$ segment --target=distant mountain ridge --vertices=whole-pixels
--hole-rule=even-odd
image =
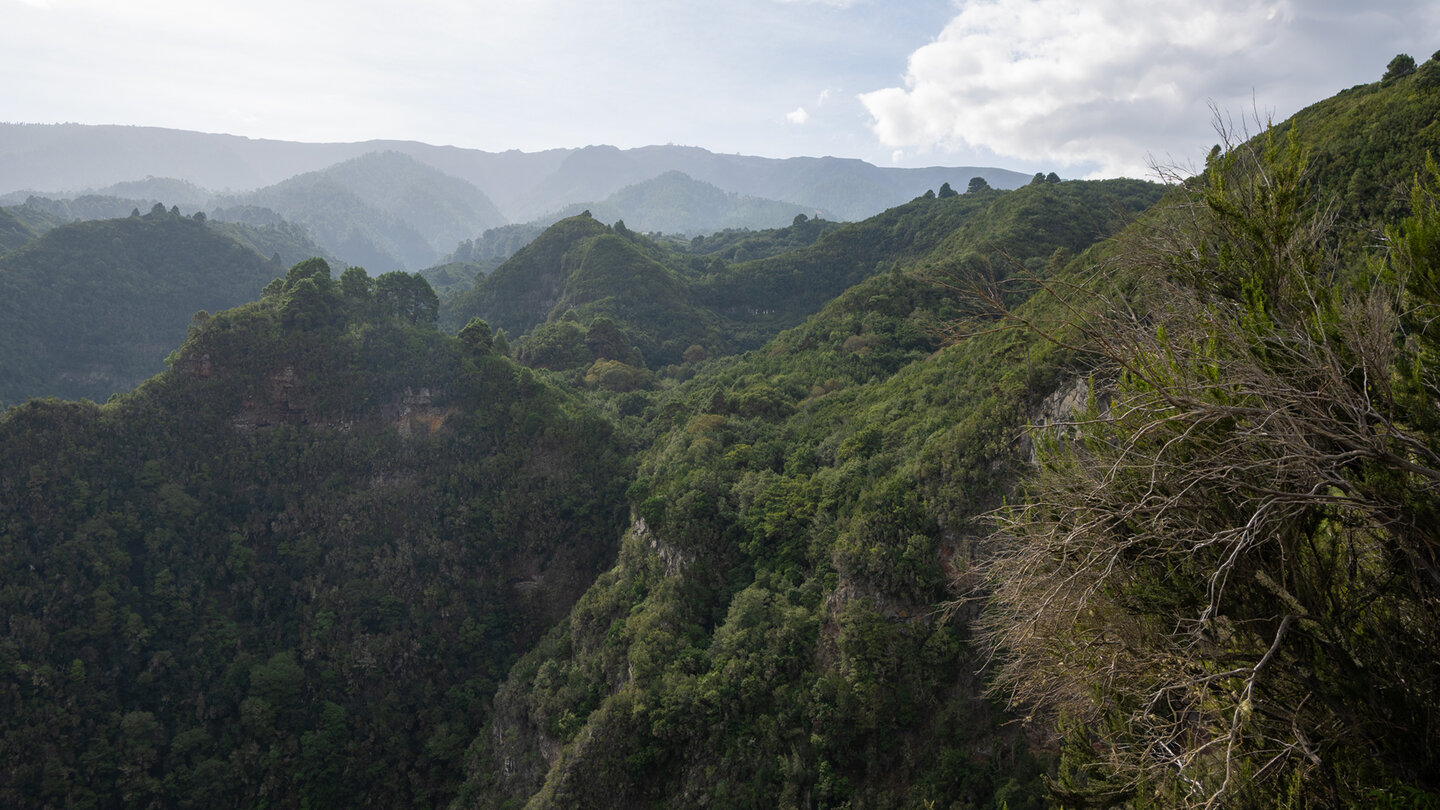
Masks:
[[[798,218],[785,228],[673,239],[579,215],[550,226],[464,292],[440,303],[414,275],[374,278],[307,259],[264,285],[258,301],[191,318],[195,301],[164,306],[187,329],[162,373],[101,405],[33,399],[0,415],[0,807],[445,807],[457,810],[672,807],[1247,808],[1440,807],[1440,335],[1440,53],[1420,67],[1397,56],[1381,82],[1355,87],[1209,156],[1204,173],[1167,186],[1136,180],[1031,182],[1016,190],[938,188],[858,223]],[[169,289],[237,281],[257,259],[180,205],[156,204],[149,214],[72,225],[36,205],[0,209],[0,239],[22,246],[0,256],[0,357],[90,377],[99,351],[161,339],[119,328],[157,324]],[[574,160],[576,193],[637,170],[636,154],[600,149]],[[34,359],[92,334],[79,366]],[[471,253],[519,240],[532,225],[506,225]],[[251,205],[250,215],[283,236],[276,212]],[[857,173],[825,183],[879,183]]]
[[[321,170],[372,152],[394,151],[474,185],[488,197],[510,223],[528,221],[578,202],[603,199],[623,188],[675,170],[734,194],[766,198],[826,211],[839,218],[859,220],[906,201],[945,182],[962,187],[972,177],[983,177],[992,187],[1013,189],[1029,181],[1029,175],[1002,169],[978,167],[935,167],[916,169],[878,167],[859,160],[828,157],[768,158],[714,153],[698,147],[652,146],[624,150],[608,145],[527,153],[514,150],[499,153],[407,141],[377,140],[352,143],[302,143],[148,127],[98,126],[75,124],[0,124],[0,195],[29,188],[47,193],[88,191],[150,177],[179,179],[197,186],[237,194],[273,185],[299,174]]]
[[[624,220],[629,227],[645,232],[656,231],[670,234],[705,235],[728,229],[763,229],[786,226],[798,215],[815,216],[827,213],[815,208],[764,198],[727,192],[712,183],[695,179],[677,170],[669,170],[660,175],[623,188],[600,201],[574,203],[552,216],[559,220],[588,210],[598,219],[608,222]]]
[[[308,172],[247,194],[213,198],[219,219],[233,219],[226,211],[237,206],[264,208],[309,227],[316,241],[347,261],[380,273],[398,269],[416,269],[434,264],[464,239],[506,222],[488,197],[473,185],[396,151],[369,153],[315,172]]]

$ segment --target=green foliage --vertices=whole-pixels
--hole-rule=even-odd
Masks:
[[[964,293],[934,283],[956,245],[992,244],[1023,262],[1053,255],[1058,244],[1079,252],[1111,226],[1112,202],[1136,206],[1160,192],[1147,184],[1081,183],[1003,195],[983,212],[961,197],[921,202],[882,220],[885,228],[921,228],[931,216],[946,222],[922,237],[937,247],[908,271],[882,272],[853,288],[763,350],[728,360],[707,358],[688,382],[652,396],[640,476],[628,493],[638,518],[616,568],[589,592],[556,635],[522,661],[497,697],[497,723],[474,747],[466,805],[499,806],[506,800],[558,807],[580,799],[612,807],[702,801],[719,806],[903,806],[965,802],[981,807],[1024,806],[1038,795],[1039,767],[989,704],[973,700],[975,661],[956,624],[934,613],[946,593],[947,567],[969,554],[963,541],[976,512],[996,502],[1027,381],[1009,371],[1024,348],[1010,333],[951,350],[932,328],[938,313],[955,311]],[[1065,220],[1028,239],[1024,229],[1033,221]],[[856,243],[883,231],[877,222],[853,233]],[[919,240],[891,237],[898,254]],[[559,750],[547,765],[538,752]]]
[[[1315,182],[1336,200],[1338,222],[1350,224],[1396,222],[1408,214],[1410,180],[1423,170],[1424,154],[1440,141],[1440,94],[1421,86],[1417,81],[1405,80],[1357,86],[1297,113],[1293,118],[1274,127],[1282,140],[1293,126],[1303,135]],[[1371,239],[1358,228],[1339,235],[1346,249],[1361,250]]]
[[[102,401],[113,393],[128,390],[162,369],[164,356],[184,339],[193,312],[222,310],[256,298],[265,284],[284,270],[234,241],[216,233],[206,223],[162,211],[142,217],[76,223],[55,228],[20,249],[0,257],[0,403],[16,403],[33,396],[87,397]]]
[[[1388,63],[1386,72],[1382,78],[1382,83],[1388,83],[1416,72],[1416,64],[1415,59],[1407,54],[1401,53]]]
[[[471,352],[475,354],[485,354],[494,351],[494,341],[489,325],[480,319],[474,318],[461,329],[457,336],[463,345]]]
[[[474,289],[446,301],[445,322],[452,324],[465,323],[470,317],[481,317],[494,326],[514,335],[522,335],[546,320],[557,303],[565,279],[564,270],[566,254],[577,244],[590,237],[606,233],[609,229],[589,216],[577,216],[557,223],[525,246],[508,261],[483,279],[477,279]]]
[[[642,470],[628,494],[637,518],[619,560],[543,647],[523,659],[497,697],[497,720],[472,749],[464,806],[566,806],[582,799],[610,807],[691,803],[719,806],[1041,806],[1039,770],[1016,727],[996,728],[1004,714],[974,697],[982,654],[964,641],[974,602],[959,604],[949,619],[933,612],[948,583],[975,586],[985,511],[996,508],[1028,461],[1024,422],[1049,412],[1060,383],[1092,370],[1071,307],[1037,290],[1089,288],[1096,267],[1136,256],[1130,241],[1090,246],[1124,219],[1106,212],[1142,210],[1160,195],[1150,184],[1061,182],[1048,178],[1014,192],[924,198],[863,224],[838,228],[806,249],[753,263],[676,269],[702,304],[750,335],[764,334],[756,314],[723,306],[747,300],[800,306],[810,260],[844,278],[845,292],[756,351],[728,359],[720,345],[681,385],[631,395]],[[1138,295],[1163,279],[1191,279],[1216,306],[1236,308],[1247,328],[1268,329],[1295,317],[1338,349],[1363,329],[1337,330],[1337,317],[1380,271],[1349,284],[1324,269],[1347,241],[1304,229],[1316,195],[1286,186],[1301,176],[1344,187],[1354,171],[1336,144],[1392,128],[1391,144],[1423,139],[1395,123],[1425,109],[1401,81],[1384,93],[1335,101],[1333,124],[1306,152],[1279,131],[1268,143],[1275,187],[1246,185],[1247,168],[1218,152],[1212,169],[1219,193],[1183,195],[1193,206],[1154,213],[1129,239],[1165,241],[1200,219],[1208,223],[1196,268],[1165,261],[1123,264],[1106,295]],[[1307,619],[1325,615],[1386,623],[1427,602],[1376,592],[1370,558],[1342,559],[1366,533],[1327,513],[1307,550],[1288,544],[1281,558],[1328,577],[1332,590],[1295,591],[1297,577],[1256,579],[1248,567],[1225,583],[1241,602],[1217,661],[1253,654],[1291,599],[1304,601]],[[1214,557],[1199,551],[1166,566],[1118,565],[1121,583],[1091,598],[1121,596],[1129,620],[1113,631],[1119,639],[1160,637],[1177,626],[1170,609],[1206,598],[1191,576]],[[1095,745],[1088,725],[1066,744],[1052,799],[1162,807],[1185,798],[1179,781],[1144,794],[1114,772],[1112,753],[1130,747]],[[1256,718],[1287,696],[1344,694],[1350,653],[1384,648],[1379,624],[1342,636],[1347,652],[1326,648],[1328,637],[1293,620],[1286,632],[1305,636],[1283,655],[1285,672],[1311,672],[1310,682],[1249,708]],[[1287,775],[1236,800],[1324,803],[1296,755],[1271,768]],[[1402,793],[1358,746],[1319,752],[1339,781]],[[1282,366],[1289,341],[1227,344],[1225,358],[1260,355]],[[1054,343],[1006,327],[976,296],[1049,331]],[[1359,149],[1378,176],[1415,160],[1413,148],[1382,156]],[[1375,198],[1347,187],[1336,207],[1355,212],[1382,210]],[[1197,342],[1196,388],[1223,369]],[[1388,693],[1425,716],[1424,685]],[[1237,764],[1235,784],[1262,783],[1269,770]],[[1284,739],[1281,720],[1256,720],[1262,739]],[[1351,118],[1351,101],[1397,117]],[[948,347],[944,325],[958,323],[965,341]],[[1170,466],[1192,470],[1204,455],[1199,449]],[[1419,636],[1391,652],[1434,648]],[[1134,670],[1159,673],[1178,653]],[[1033,740],[1045,737],[1045,715],[1036,715]],[[1084,631],[1061,637],[1089,650]],[[1081,699],[1105,680],[1086,676]],[[1084,503],[1087,494],[1075,491],[1058,503]],[[1434,658],[1417,651],[1406,666]],[[1200,678],[1225,671],[1200,665]],[[1382,725],[1405,712],[1386,709]],[[1177,535],[1187,523],[1157,528]]]
[[[309,258],[319,256],[329,258],[329,254],[312,240],[303,226],[281,220],[264,224],[248,224],[207,219],[202,212],[197,212],[194,218],[205,223],[210,230],[227,237],[249,248],[263,257],[270,257],[272,263],[284,268]]]
[[[1434,100],[1417,75],[1342,93],[1246,148],[1213,153],[1206,170],[1120,240],[1100,241],[1166,192],[1141,181],[1061,182],[1052,172],[1015,191],[931,192],[864,222],[841,225],[790,213],[787,227],[666,240],[580,216],[558,222],[438,312],[456,339],[432,329],[440,303],[424,277],[302,261],[244,308],[196,313],[168,372],[104,406],[36,400],[0,416],[0,762],[0,804],[30,806],[907,807],[1175,806],[1220,783],[1235,806],[1426,805],[1434,800],[1435,628],[1432,459],[1440,456],[1433,403],[1440,205],[1417,145],[1433,143]],[[977,588],[995,549],[1030,549],[1042,571],[1099,559],[1100,582],[1063,577],[996,659],[971,641],[980,601],[942,602]],[[1112,554],[988,537],[985,515],[1007,503],[1040,519],[1106,504],[1123,510],[1080,525],[1123,541]],[[984,667],[1039,639],[1074,657],[1029,657],[1018,670],[1062,689],[1063,725],[1039,702],[1020,717],[984,697]],[[1279,498],[1255,529],[1185,546],[1203,528],[1242,526],[1256,498]],[[1088,469],[1104,472],[1038,502],[1036,477]],[[1178,672],[1186,687],[1146,702],[1123,688]],[[1132,311],[1135,325],[1097,365],[1094,340]],[[1129,447],[1164,463],[1085,467]],[[317,210],[351,203],[311,182]],[[1136,750],[1151,769],[1137,780],[1122,759]],[[133,222],[159,226],[178,218],[163,208]],[[1379,439],[1358,449],[1330,442],[1360,434]],[[1180,508],[1149,514],[1150,498],[1171,498]],[[989,585],[1001,596],[1033,570]],[[1346,422],[1357,402],[1379,405]]]
[[[451,262],[423,269],[419,271],[436,291],[440,295],[456,294],[470,289],[478,278],[493,270],[501,262],[492,260],[484,263],[466,262]]]
[[[383,318],[393,318],[412,325],[432,325],[437,321],[439,313],[439,301],[434,291],[420,273],[409,274],[399,271],[393,271],[377,277],[375,281],[374,304],[376,313]]]
[[[374,299],[376,283],[362,267],[352,266],[343,271],[339,280],[341,294],[349,306],[364,308]]]
[[[650,381],[650,376],[646,370],[619,361],[601,358],[596,360],[585,375],[585,383],[591,387],[621,393],[633,391],[647,386]]]
[[[576,217],[557,224],[490,275],[478,281],[473,291],[445,302],[445,318],[452,321],[470,312],[511,332],[532,332],[522,345],[519,357],[538,367],[585,372],[595,360],[620,360],[635,366],[678,364],[685,348],[697,342],[718,342],[718,318],[693,306],[684,280],[652,255],[665,255],[657,246],[631,234],[614,231],[588,217]],[[556,325],[567,317],[588,328],[584,352],[576,346],[570,328]]]
[[[0,254],[16,249],[38,237],[36,231],[22,219],[18,217],[7,208],[0,208]]]
[[[574,344],[564,337],[570,330],[555,325],[561,317],[574,317],[583,325],[602,318],[610,321],[652,370],[681,364],[685,348],[698,344],[722,353],[757,347],[781,330],[797,323],[848,287],[883,269],[895,267],[933,249],[968,218],[981,216],[1008,197],[999,194],[914,201],[862,223],[840,226],[798,216],[789,227],[764,234],[722,234],[689,242],[683,252],[634,234],[613,232],[590,217],[578,216],[556,224],[468,292],[446,301],[443,319],[454,326],[468,317],[481,317],[511,333],[531,333],[520,353],[522,360],[555,370],[569,370],[577,382],[596,359],[617,359],[558,348]],[[701,261],[698,257],[757,255],[763,257],[733,264],[720,260]]]
[[[1417,87],[1425,89],[1432,89],[1440,85],[1440,56],[1434,55],[1418,68],[1415,83]]]
[[[104,406],[36,400],[0,415],[0,613],[8,618],[0,638],[1,805],[9,806],[431,806],[446,802],[456,790],[466,743],[484,728],[490,696],[515,656],[539,639],[610,559],[621,526],[627,465],[605,422],[520,367],[344,293],[368,289],[363,272],[346,272],[336,284],[323,260],[297,264],[261,302],[198,319],[167,372]]]
[[[971,200],[952,198],[945,200],[916,200],[860,223],[844,225],[822,236],[810,246],[761,259],[716,268],[701,279],[695,288],[697,302],[723,317],[739,348],[758,347],[782,330],[796,325],[841,292],[886,267],[909,261],[934,249],[941,240],[980,208]]]
[[[1430,744],[1440,718],[1437,690],[1434,542],[1427,526],[1440,505],[1433,412],[1434,374],[1424,320],[1434,298],[1430,267],[1440,259],[1440,174],[1432,163],[1411,198],[1414,214],[1390,232],[1391,251],[1346,250],[1292,128],[1283,140],[1270,130],[1215,157],[1204,178],[1153,215],[1154,232],[1121,251],[1118,264],[1144,275],[1126,310],[1076,291],[1067,302],[1110,384],[1103,403],[1092,402],[1076,442],[1052,436],[1039,444],[1039,464],[1014,505],[1000,514],[1002,554],[989,566],[989,635],[1003,663],[999,677],[1017,701],[1076,723],[1060,786],[1075,804],[1152,797],[1162,806],[1355,806],[1393,781],[1432,791],[1440,750]]]
[[[742,229],[729,229],[705,236],[698,236],[677,246],[682,250],[697,257],[703,256],[712,259],[711,263],[691,261],[679,270],[683,274],[703,275],[716,259],[731,263],[757,260],[814,244],[822,236],[841,227],[842,223],[815,218],[800,219],[804,215],[797,215],[790,227],[757,231]]]
[[[545,225],[528,224],[511,224],[487,229],[477,238],[467,238],[459,243],[453,253],[446,257],[447,262],[469,263],[487,267],[487,272],[514,255],[546,230]]]

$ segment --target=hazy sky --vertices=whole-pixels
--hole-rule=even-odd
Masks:
[[[338,141],[396,138],[493,150],[671,143],[765,156],[828,155],[859,157],[881,165],[988,165],[1074,176],[1148,175],[1148,164],[1198,162],[1213,142],[1211,105],[1237,117],[1286,116],[1347,86],[1378,80],[1392,56],[1404,51],[1423,62],[1440,44],[1440,4],[1432,0],[1185,0],[469,0],[125,0],[0,0],[0,121],[151,125],[291,140]]]

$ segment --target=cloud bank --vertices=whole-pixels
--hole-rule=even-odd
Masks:
[[[1202,4],[1164,0],[968,0],[936,39],[911,54],[903,86],[882,89],[859,96],[873,120],[873,132],[887,146],[926,150],[987,149],[1000,156],[1088,170],[1095,176],[1149,176],[1149,164],[1196,159],[1216,137],[1208,128],[1212,105],[1236,118],[1275,111],[1287,116],[1301,105],[1329,96],[1344,86],[1330,83],[1350,50],[1398,49],[1395,33],[1435,16],[1433,8],[1407,0],[1378,11],[1327,0],[1215,0]],[[1381,60],[1369,80],[1378,79],[1385,63]]]

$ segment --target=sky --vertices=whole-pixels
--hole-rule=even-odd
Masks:
[[[146,125],[299,141],[411,140],[496,151],[611,144],[625,148],[667,143],[772,157],[835,155],[900,166],[992,166],[1072,177],[1154,177],[1154,166],[1195,166],[1216,141],[1215,116],[1249,131],[1266,118],[1277,121],[1346,87],[1378,80],[1393,56],[1404,51],[1423,63],[1440,45],[1440,4],[1432,0],[752,0],[131,0],[0,0],[0,122]]]

